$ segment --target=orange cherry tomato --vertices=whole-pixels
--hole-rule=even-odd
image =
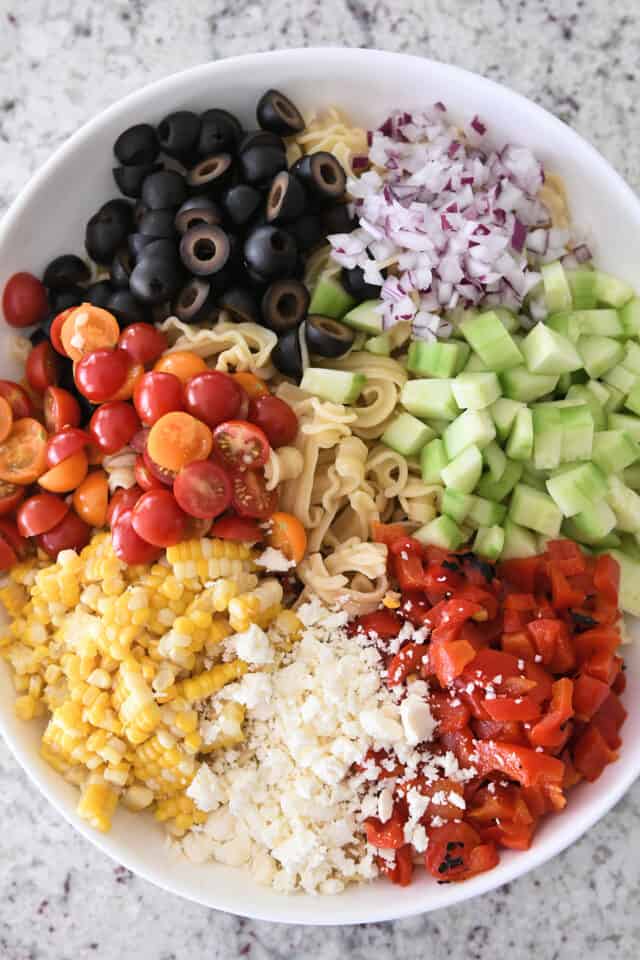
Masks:
[[[35,481],[46,469],[47,434],[44,426],[31,417],[25,417],[15,421],[8,437],[0,446],[0,480],[15,484],[29,484]]]
[[[232,375],[234,379],[248,395],[250,399],[260,396],[269,394],[269,390],[265,382],[254,374],[248,371],[242,371]]]
[[[73,427],[66,427],[49,438],[47,445],[47,464],[48,468],[53,468],[81,450],[91,443],[91,437],[86,431]]]
[[[0,396],[0,443],[7,439],[11,431],[13,423],[13,412],[9,403],[4,397]]]
[[[71,307],[56,315],[51,324],[49,332],[49,337],[51,344],[58,354],[66,357],[67,355],[61,339],[61,332],[65,322],[68,317],[75,309],[75,307]]]
[[[187,413],[177,411],[163,415],[151,428],[147,442],[148,453],[152,460],[161,467],[176,472],[191,462],[197,460],[206,460],[211,453],[213,442],[212,433],[208,426]]]
[[[67,355],[75,362],[79,361],[86,355],[100,349],[113,349],[117,345],[120,333],[120,329],[117,321],[113,314],[106,310],[88,303],[84,303],[72,310],[63,323],[60,333],[61,343]]]
[[[133,364],[129,369],[124,382],[117,392],[105,402],[120,400],[128,400],[132,398],[136,385],[145,372],[144,366],[137,364]]]
[[[56,493],[63,493],[75,490],[87,475],[88,467],[88,461],[86,453],[82,449],[62,461],[39,477],[39,484],[44,489]]]
[[[297,517],[291,514],[283,512],[275,512],[271,517],[271,528],[267,538],[268,545],[280,551],[290,560],[300,563],[304,557],[307,544],[307,537],[304,527]]]
[[[88,474],[74,492],[72,501],[74,509],[80,518],[92,527],[103,527],[106,523],[109,494],[107,474],[102,470],[97,470]]]
[[[155,364],[153,369],[158,372],[170,373],[176,376],[184,383],[194,376],[207,370],[208,369],[204,360],[196,354],[190,351],[174,351],[174,352],[163,355]]]

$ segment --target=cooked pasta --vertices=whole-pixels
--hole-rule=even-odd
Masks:
[[[367,380],[361,393],[359,405],[353,408],[355,416],[352,429],[357,436],[367,439],[376,439],[381,436],[393,415],[399,400],[400,391],[407,379],[407,372],[396,360],[386,357],[379,357],[365,352],[355,351],[330,364],[337,369],[352,371],[366,370]]]
[[[300,476],[304,468],[304,459],[302,453],[294,447],[284,446],[276,450],[271,449],[268,462],[265,466],[266,489],[271,490],[278,488],[280,484],[290,480],[295,480]]]
[[[545,171],[545,180],[538,193],[538,198],[549,211],[553,227],[560,229],[568,229],[570,220],[567,198],[563,180],[559,175]]]
[[[364,129],[353,126],[347,116],[335,107],[330,107],[309,118],[303,132],[290,139],[287,154],[289,163],[294,162],[302,155],[322,151],[333,153],[348,173],[354,172],[353,158],[366,158],[368,153],[367,134]]]
[[[276,334],[264,327],[254,323],[233,323],[226,312],[222,311],[218,322],[211,328],[201,328],[184,324],[175,317],[169,317],[160,325],[160,329],[168,336],[170,343],[170,350],[188,350],[197,354],[207,361],[215,360],[215,369],[226,372],[249,371],[264,379],[270,378],[275,371],[270,361],[270,355],[277,342]]]
[[[325,560],[320,553],[309,554],[298,568],[301,579],[310,592],[317,595],[327,604],[338,605],[349,613],[360,613],[372,611],[380,604],[388,588],[388,580],[386,574],[386,549],[384,545],[364,542],[357,538],[351,538],[336,548],[329,558]]]

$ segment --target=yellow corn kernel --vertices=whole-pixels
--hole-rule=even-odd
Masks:
[[[202,745],[200,749],[200,753],[210,753],[219,749],[224,749],[236,745],[244,740],[244,733],[242,727],[246,711],[244,706],[234,701],[225,701],[220,709],[217,721],[219,732],[215,739]]]
[[[208,698],[227,684],[236,680],[247,672],[248,666],[244,661],[237,660],[219,664],[193,678],[189,678],[182,681],[177,685],[179,692],[188,702],[192,702]]]
[[[15,702],[15,712],[18,717],[23,720],[30,720],[35,718],[38,713],[38,708],[42,706],[37,699],[30,694],[26,694],[17,698]]]
[[[154,802],[154,794],[150,789],[139,784],[134,784],[126,790],[122,796],[122,802],[125,807],[133,812],[139,812],[149,807]]]
[[[279,581],[274,578],[268,578],[260,583],[253,591],[241,595],[231,600],[229,606],[229,618],[232,628],[237,632],[247,630],[250,624],[257,622],[261,616],[271,613],[276,616],[279,611],[283,596],[283,590]]]
[[[401,604],[401,595],[396,592],[392,591],[388,591],[383,598],[382,603],[386,608],[391,609],[398,609]]]
[[[89,822],[92,826],[102,832],[108,832],[111,826],[111,819],[118,802],[118,791],[105,782],[99,780],[95,782],[90,782],[86,784],[82,792],[77,808],[78,815]]]

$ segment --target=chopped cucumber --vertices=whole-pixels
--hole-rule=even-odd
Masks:
[[[339,404],[354,404],[366,382],[365,374],[330,369],[309,367],[305,371],[300,384],[300,388],[325,400]]]
[[[570,309],[572,305],[572,298],[571,289],[561,261],[555,261],[541,266],[541,271],[545,302],[548,310],[551,313]]]
[[[468,514],[472,504],[472,496],[466,493],[462,493],[458,490],[451,488],[446,488],[442,497],[441,512],[450,517],[458,523],[462,523]]]
[[[597,433],[594,436],[592,456],[593,462],[605,473],[620,473],[640,458],[640,445],[626,431],[611,430]]]
[[[491,371],[498,372],[503,371],[522,364],[523,358],[513,339],[495,312],[490,311],[478,314],[464,321],[460,327],[461,332],[472,348]]]
[[[547,490],[565,517],[572,517],[579,513],[588,511],[594,503],[604,498],[607,492],[607,482],[605,477],[598,467],[591,463],[575,464],[569,468],[555,474],[546,482]]]
[[[436,438],[428,443],[422,450],[420,456],[420,462],[422,479],[425,484],[438,484],[442,483],[441,470],[448,465],[448,460],[443,442],[440,438]]]
[[[474,444],[483,450],[496,436],[496,431],[492,419],[486,410],[467,410],[458,417],[448,426],[443,435],[447,455],[451,459],[468,447]]]
[[[534,467],[538,470],[555,468],[561,463],[562,449],[562,430],[561,409],[554,403],[538,404],[531,409],[532,417],[534,441],[534,452],[533,457]]]
[[[587,403],[592,416],[595,430],[601,430],[605,429],[607,420],[604,405],[605,401],[599,400],[594,392],[586,385],[573,384],[567,392],[566,400],[572,402],[577,405]],[[606,388],[602,388],[605,392],[608,398],[608,392]],[[597,381],[589,381],[593,384]],[[598,388],[602,385],[597,384]]]
[[[580,336],[580,328],[570,312],[563,312],[550,315],[544,321],[547,327],[552,329],[575,344]]]
[[[499,481],[494,481],[488,473],[482,476],[477,487],[477,492],[480,496],[499,503],[505,499],[512,491],[521,478],[523,470],[522,464],[507,459],[505,470]]]
[[[466,520],[467,524],[476,528],[486,526],[491,526],[502,523],[506,517],[507,509],[504,505],[495,502],[475,495],[471,495],[471,504],[467,513]]]
[[[316,314],[330,317],[334,319],[341,319],[357,301],[346,291],[340,281],[339,274],[326,272],[322,274],[319,278],[312,295],[308,310],[309,314]],[[380,325],[374,333],[382,329],[380,320]],[[375,301],[378,305],[380,301]]]
[[[518,411],[507,443],[506,450],[507,457],[512,460],[523,461],[530,459],[533,453],[533,445],[534,441],[532,411],[526,407]]]
[[[410,414],[403,412],[394,418],[387,427],[381,437],[381,442],[406,457],[414,456],[420,453],[421,449],[435,436],[430,427]]]
[[[580,355],[570,340],[543,323],[538,323],[528,334],[523,341],[522,348],[527,368],[530,373],[537,374],[559,375],[576,370],[581,368],[583,364]]]
[[[610,554],[618,561],[620,568],[619,602],[622,610],[636,617],[640,617],[640,563],[621,551],[613,549]]]
[[[616,515],[616,525],[619,530],[632,533],[640,532],[640,495],[627,486],[620,478],[612,474],[608,476],[608,485],[607,500]]]
[[[627,340],[624,346],[624,356],[621,361],[622,365],[628,370],[640,376],[640,346],[636,343],[630,340]]]
[[[523,365],[511,369],[500,374],[500,380],[504,395],[510,399],[524,403],[530,403],[552,393],[556,388],[558,380],[558,375],[549,375],[533,374]]]
[[[608,430],[622,430],[626,432],[636,441],[640,444],[640,418],[626,414],[614,413],[609,413],[607,420]]]
[[[478,529],[474,540],[472,549],[475,553],[492,561],[496,561],[500,556],[503,550],[505,541],[505,531],[499,526],[483,526]]]
[[[598,335],[612,337],[624,337],[624,327],[616,310],[610,309],[573,310],[566,315],[571,329],[577,331],[578,335]]]
[[[624,533],[620,535],[620,549],[626,554],[634,559],[640,561],[640,544],[637,538],[630,534]]]
[[[563,531],[571,538],[586,544],[597,544],[614,529],[616,522],[616,516],[606,500],[599,500],[590,506],[588,511],[580,512],[564,522]]]
[[[417,379],[406,382],[401,391],[400,402],[412,415],[424,418],[434,418],[448,420],[454,420],[460,412],[454,398],[451,386],[452,381],[448,379]]]
[[[410,344],[408,355],[407,366],[412,373],[424,376],[440,378],[450,378],[463,368],[470,351],[468,344],[457,341],[441,342],[437,341],[431,342],[416,340]]]
[[[504,473],[507,463],[507,459],[504,452],[494,440],[483,449],[483,458],[488,468],[491,479],[498,482]]]
[[[462,371],[466,373],[477,372],[490,372],[488,367],[476,353],[472,352],[471,353]]]
[[[380,312],[381,300],[367,300],[350,310],[342,316],[342,322],[355,329],[361,331],[374,335],[379,335],[382,331],[382,316]],[[311,304],[309,309],[311,312]]]
[[[622,360],[624,349],[620,342],[612,338],[597,336],[581,336],[577,343],[577,349],[580,355],[584,367],[591,378],[599,378]]]
[[[516,333],[520,328],[520,322],[518,316],[506,308],[502,307],[494,307],[493,312],[497,315],[505,329],[510,333]]]
[[[624,406],[636,414],[640,416],[640,380],[638,380],[628,395],[625,400]]]
[[[552,498],[546,494],[520,482],[513,491],[509,509],[509,516],[514,523],[554,538],[559,533],[562,521],[562,513]]]
[[[609,397],[605,405],[605,412],[608,414],[618,412],[624,406],[625,394],[621,392],[618,388],[608,384],[605,388],[603,384],[602,386],[609,392]]]
[[[588,404],[577,404],[569,406],[561,406],[560,410],[562,431],[562,439],[561,462],[568,463],[579,460],[590,460],[592,453],[594,430],[594,421]]]
[[[507,517],[504,526],[504,544],[501,556],[501,560],[531,557],[538,555],[539,551],[537,537],[530,530],[518,525]]]
[[[572,385],[574,373],[564,373],[559,376],[558,383],[556,389],[556,394],[560,397],[564,397]]]
[[[524,466],[521,479],[524,484],[532,487],[544,493],[547,493],[546,482],[548,471],[538,471],[529,463],[525,463]]]
[[[500,442],[505,443],[510,433],[517,414],[524,405],[520,402],[503,397],[501,397],[492,404],[489,410],[495,425],[498,438]]]
[[[392,347],[391,338],[389,332],[386,332],[376,336],[367,339],[364,345],[364,350],[375,355],[388,357],[391,355]]]
[[[632,392],[639,380],[638,375],[620,364],[607,372],[602,378],[607,385],[614,387],[627,397]]]
[[[625,336],[630,337],[640,335],[640,299],[635,297],[624,305],[620,311],[619,315],[623,328]]]
[[[595,271],[586,269],[578,269],[573,271],[567,271],[567,277],[571,291],[574,309],[578,310],[596,308],[597,302],[595,276]]]
[[[424,544],[436,546],[448,550],[457,550],[465,540],[464,535],[453,519],[443,514],[422,527],[412,535]]]
[[[640,491],[640,464],[634,464],[634,465],[625,469],[623,473],[622,478],[626,485],[636,491]]]
[[[435,433],[438,437],[442,437],[445,431],[448,427],[451,421],[447,420],[444,420],[432,417],[429,424]]]
[[[497,375],[491,372],[461,373],[452,381],[452,388],[455,399],[459,407],[463,409],[481,410],[489,406],[500,397],[501,391]]]
[[[634,291],[631,286],[621,279],[597,270],[595,272],[595,294],[598,301],[614,308],[621,308],[634,297]]]
[[[478,483],[482,472],[482,455],[478,447],[474,445],[467,447],[453,459],[441,472],[442,481],[446,487],[451,487],[462,493],[471,493]]]

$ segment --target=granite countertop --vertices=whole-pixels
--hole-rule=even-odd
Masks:
[[[505,83],[533,98],[577,128],[599,148],[636,189],[640,189],[640,123],[636,107],[640,61],[640,9],[636,0],[441,0],[269,0],[268,4],[249,0],[107,0],[2,0],[0,7],[0,214],[38,166],[86,119],[133,89],[190,65],[239,53],[280,47],[340,43],[405,51],[454,62]],[[116,866],[72,830],[37,793],[0,742],[0,960],[70,960],[130,958],[162,960],[218,958],[350,960],[413,960],[418,957],[527,960],[635,959],[640,952],[640,782],[590,834],[546,866],[484,898],[451,909],[395,923],[322,930],[245,921],[175,899]]]

